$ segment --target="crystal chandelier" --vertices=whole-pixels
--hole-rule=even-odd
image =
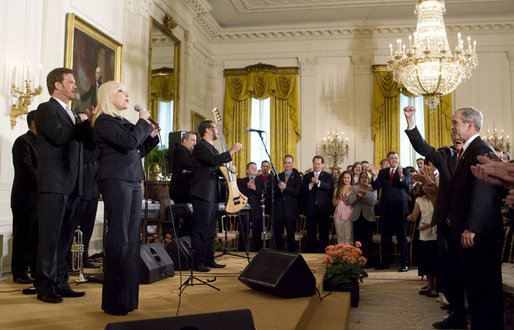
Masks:
[[[322,146],[324,153],[331,157],[334,161],[332,169],[338,167],[338,160],[343,160],[348,151],[349,146],[348,145],[349,137],[345,137],[343,131],[339,132],[333,131],[332,132],[328,131],[327,136],[322,138]]]
[[[388,62],[388,70],[393,72],[393,79],[406,87],[408,91],[417,96],[425,96],[425,102],[432,111],[436,108],[440,101],[440,96],[451,93],[464,80],[470,78],[472,70],[477,66],[478,60],[475,52],[476,46],[476,41],[472,42],[468,35],[468,45],[465,49],[460,32],[458,36],[458,43],[455,49],[455,53],[453,57],[448,42],[443,17],[445,10],[444,0],[418,0],[414,13],[418,16],[416,31],[413,37],[409,35],[409,48],[398,39],[395,51],[390,43],[390,58]]]

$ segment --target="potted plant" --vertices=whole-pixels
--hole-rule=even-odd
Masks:
[[[325,277],[323,283],[325,291],[351,291],[351,297],[352,307],[357,307],[359,298],[359,281],[362,282],[364,277],[368,276],[363,267],[367,262],[366,258],[362,256],[362,252],[360,248],[362,245],[358,240],[354,246],[347,244],[340,244],[327,246],[325,250],[326,254],[323,262],[327,265]]]

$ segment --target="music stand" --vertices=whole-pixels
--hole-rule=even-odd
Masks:
[[[179,296],[181,296],[182,292],[189,286],[206,285],[218,291],[220,291],[220,289],[210,284],[211,283],[217,280],[215,276],[212,280],[207,279],[206,281],[200,279],[194,275],[193,270],[194,272],[193,267],[194,263],[193,262],[194,254],[195,250],[191,249],[190,250],[191,258],[190,273],[189,277],[180,285],[179,290]],[[201,283],[194,283],[194,279],[195,280]],[[177,253],[180,254],[180,252]]]

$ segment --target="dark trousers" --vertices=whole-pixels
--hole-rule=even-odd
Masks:
[[[102,309],[111,314],[125,314],[133,310],[137,309],[140,277],[140,242],[141,208],[142,195],[140,183],[113,179],[98,181],[99,188],[104,200],[107,224],[108,228],[104,248],[104,280],[102,294]]]
[[[13,218],[13,234],[12,252],[11,269],[13,276],[13,280],[28,274],[28,269],[30,268],[31,275],[35,278],[36,272],[37,251],[38,241],[38,232],[37,209],[31,209],[29,206],[12,208]]]
[[[83,259],[84,263],[88,263],[89,251],[89,245],[92,235],[96,218],[97,209],[98,203],[98,199],[91,200],[87,200],[81,199],[80,203],[79,212],[79,223],[83,236],[83,242],[84,248]]]
[[[371,265],[372,249],[372,241],[373,231],[376,225],[376,222],[369,221],[365,219],[361,213],[359,219],[353,222],[354,236],[354,242],[359,241],[363,244],[361,248],[363,255],[367,260],[367,265]]]
[[[307,252],[316,252],[317,248],[317,234],[319,229],[320,250],[324,251],[329,242],[328,235],[328,225],[330,214],[326,213],[326,209],[321,208],[316,205],[309,211],[306,219],[307,237]]]
[[[460,235],[454,234],[453,235],[445,221],[438,224],[438,225],[439,267],[438,285],[442,291],[454,311],[458,315],[455,317],[466,318],[465,303],[465,293],[462,270],[461,271],[460,250],[461,246]]]
[[[253,212],[253,209],[252,212],[252,229],[254,252],[257,252],[261,250],[263,246],[262,236],[263,226],[263,222],[262,209],[263,208],[259,207],[257,212]]]
[[[470,313],[472,317],[471,329],[503,329],[503,292],[501,270],[501,252],[503,241],[503,231],[501,228],[494,232],[475,236],[474,242],[474,246],[470,248],[460,248],[461,262],[462,272],[464,276],[464,283],[469,306]]]
[[[42,295],[53,293],[56,288],[61,289],[67,288],[68,273],[67,275],[68,256],[70,251],[73,235],[75,225],[72,220],[76,218],[77,206],[79,198],[74,194],[50,193],[39,193],[38,207],[39,237],[36,278],[34,283],[38,293]]]
[[[191,236],[192,248],[195,250],[193,259],[194,263],[194,266],[204,264],[208,262],[214,261],[214,248],[216,232],[217,203],[195,198],[193,200],[193,226]]]
[[[382,252],[382,261],[383,265],[388,265],[391,263],[390,258],[392,246],[392,236],[394,232],[397,239],[399,250],[401,254],[400,263],[403,267],[409,265],[409,247],[407,239],[407,224],[405,215],[394,215],[386,214],[381,216],[380,221]]]

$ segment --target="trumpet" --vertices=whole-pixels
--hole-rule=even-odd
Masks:
[[[78,283],[88,282],[87,281],[84,276],[83,265],[83,255],[84,251],[83,238],[83,234],[81,230],[79,225],[74,233],[73,241],[71,249],[72,257],[72,269],[74,272],[78,272],[78,277],[76,281]]]

